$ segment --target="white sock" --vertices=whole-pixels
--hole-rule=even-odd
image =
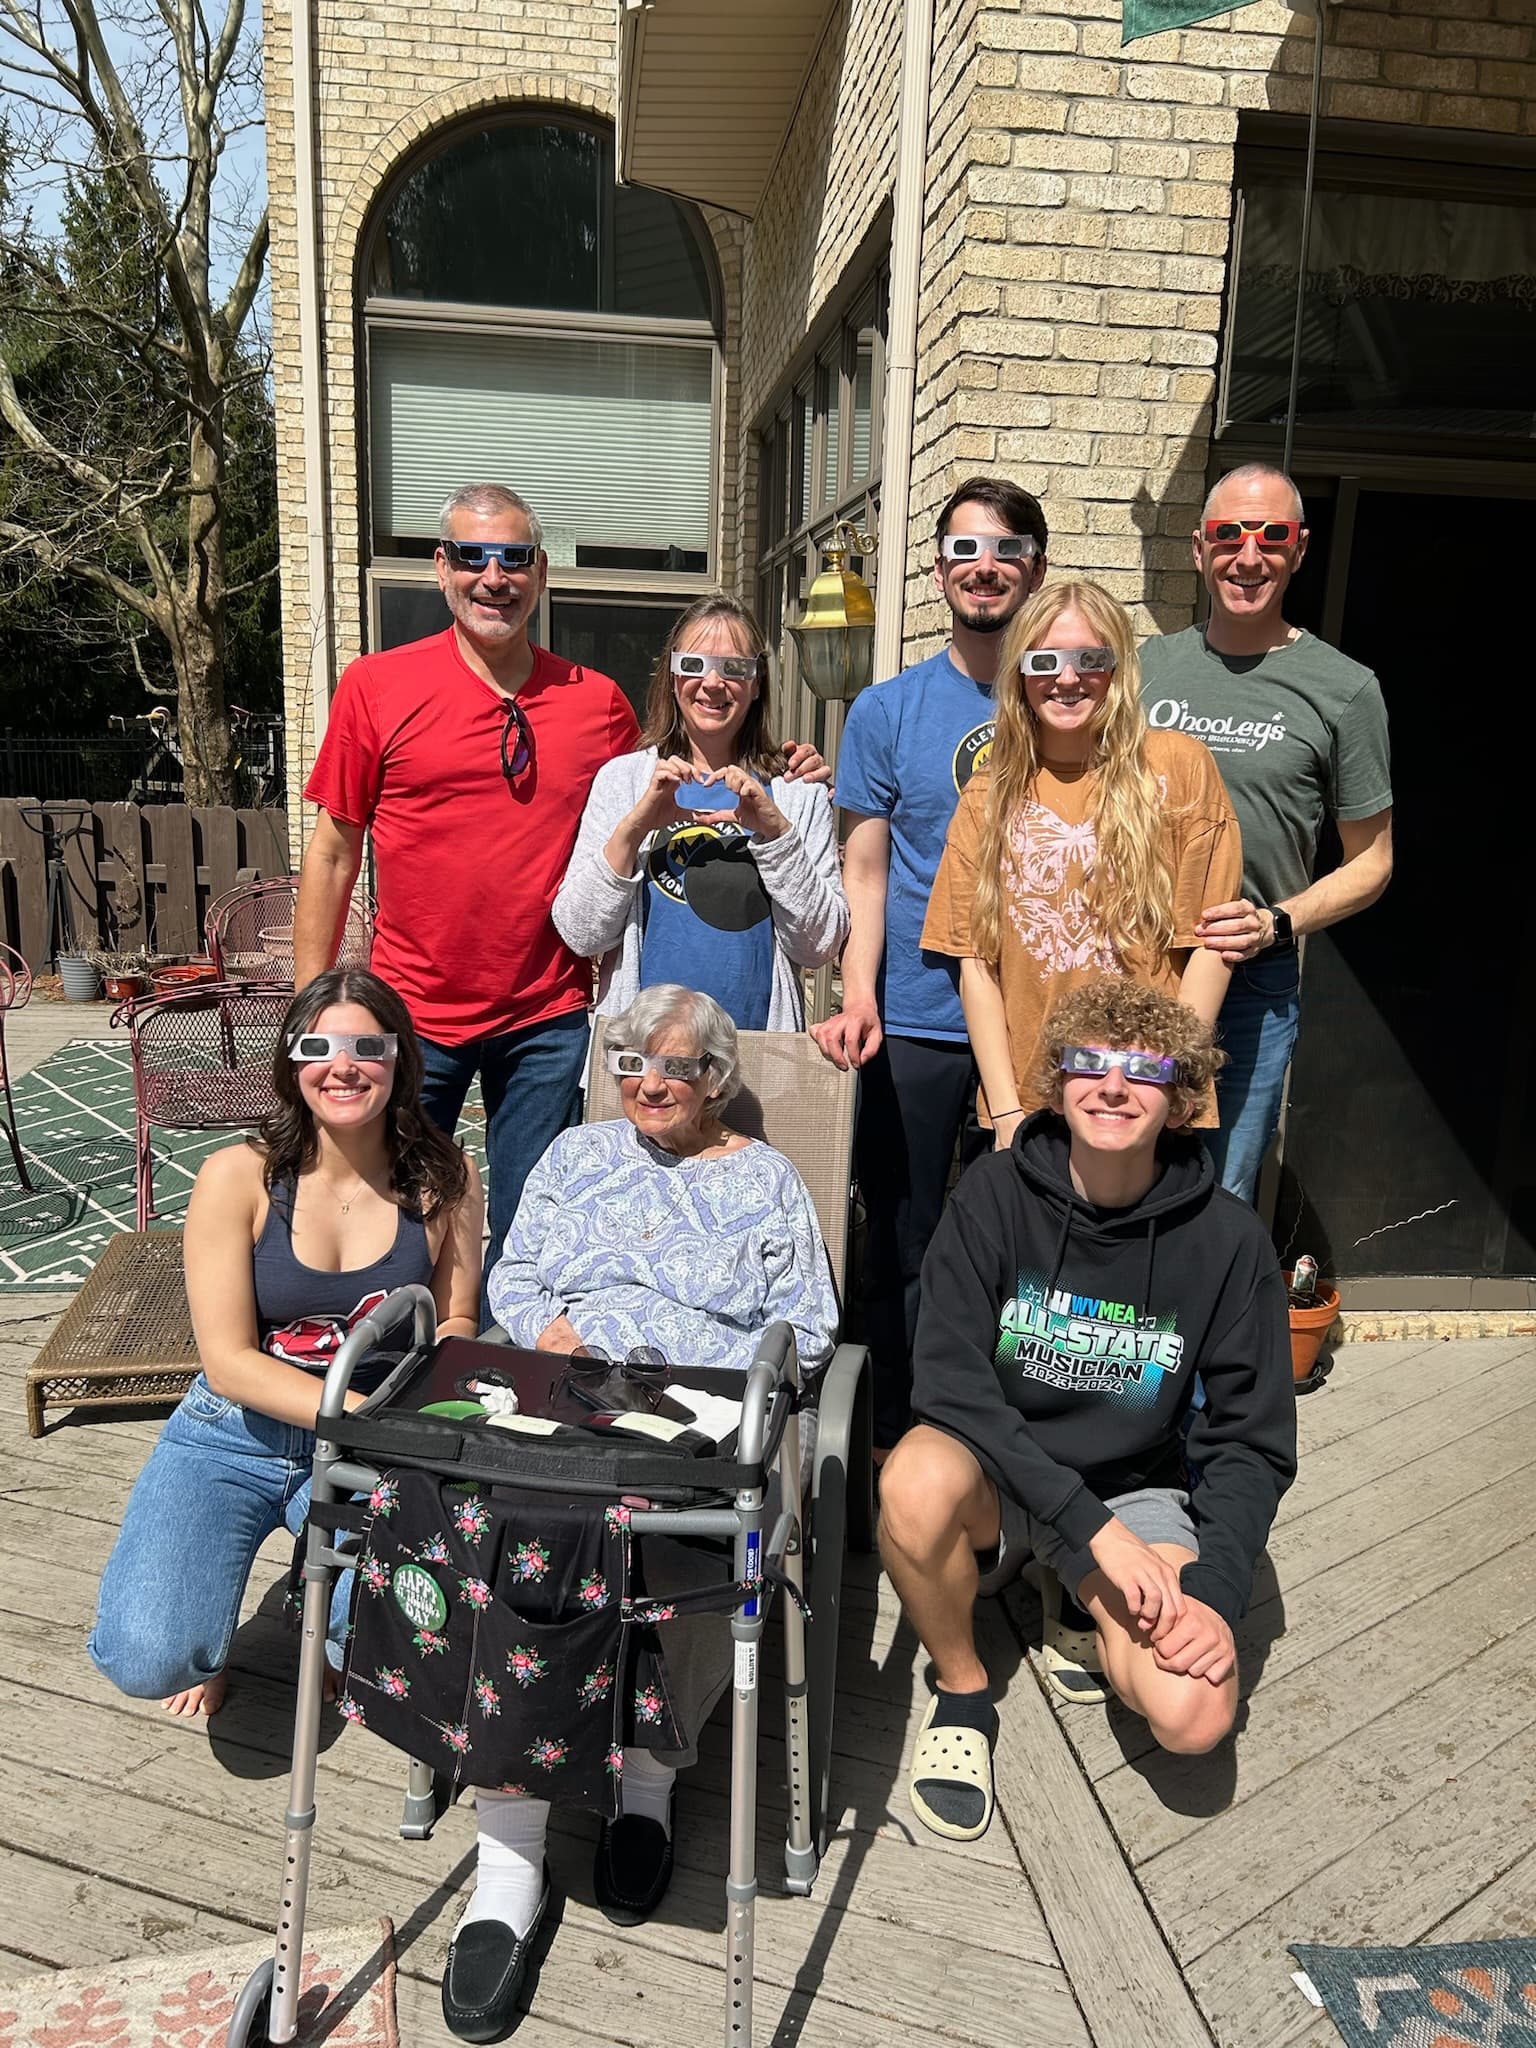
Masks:
[[[520,1937],[527,1932],[533,1920],[543,1888],[543,1867],[550,1802],[476,1788],[478,1862],[476,1888],[459,1926],[488,1918],[511,1926]]]
[[[670,1798],[676,1775],[675,1768],[657,1760],[653,1752],[643,1749],[625,1748],[622,1783],[622,1813],[627,1816],[637,1815],[658,1821],[670,1839]]]

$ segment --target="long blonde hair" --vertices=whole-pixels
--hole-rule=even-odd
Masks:
[[[1139,701],[1139,663],[1129,614],[1108,592],[1088,581],[1065,581],[1035,594],[1014,617],[1003,640],[994,692],[995,723],[970,925],[977,957],[996,964],[1001,949],[1002,873],[1012,824],[1034,792],[1040,764],[1039,727],[1028,703],[1019,661],[1027,650],[1046,644],[1056,620],[1071,608],[1089,621],[1099,642],[1112,648],[1117,665],[1096,718],[1089,766],[1098,772],[1091,805],[1097,848],[1088,899],[1098,925],[1121,958],[1140,953],[1148,965],[1160,963],[1171,949],[1174,934],[1172,866],[1162,826],[1163,796],[1146,760],[1146,720]]]

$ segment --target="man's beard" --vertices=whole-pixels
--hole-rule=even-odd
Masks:
[[[971,631],[982,634],[991,634],[1003,631],[1011,622],[1015,611],[1010,611],[1006,615],[988,610],[977,616],[971,616],[958,605],[952,608],[955,618]]]

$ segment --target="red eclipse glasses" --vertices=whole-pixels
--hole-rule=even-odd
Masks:
[[[1296,546],[1303,530],[1303,522],[1295,519],[1276,520],[1207,518],[1204,522],[1204,539],[1211,544],[1241,546],[1250,534],[1256,536],[1261,545]]]

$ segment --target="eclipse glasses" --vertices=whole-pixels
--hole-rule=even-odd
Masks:
[[[1179,1062],[1174,1056],[1091,1046],[1069,1045],[1062,1048],[1060,1071],[1070,1077],[1100,1077],[1119,1067],[1127,1080],[1162,1085],[1174,1085],[1180,1078]]]
[[[711,1064],[711,1056],[707,1054],[688,1056],[661,1054],[629,1049],[609,1048],[606,1053],[607,1071],[618,1078],[635,1078],[651,1071],[668,1080],[690,1082],[697,1081]]]
[[[1261,545],[1292,546],[1297,545],[1304,523],[1296,519],[1268,520],[1207,518],[1204,523],[1204,538],[1209,543],[1241,546],[1250,534],[1256,536]]]
[[[711,672],[730,682],[746,682],[759,677],[761,656],[725,655],[673,652],[670,658],[670,672],[678,678],[700,678]]]
[[[1117,665],[1113,650],[1103,645],[1079,648],[1039,648],[1027,650],[1020,660],[1020,672],[1027,676],[1048,677],[1055,676],[1070,668],[1080,675],[1113,673]]]
[[[940,541],[940,553],[947,562],[973,562],[988,554],[998,561],[1023,561],[1032,559],[1037,553],[1037,543],[1031,535],[947,534]]]
[[[329,1061],[345,1054],[360,1062],[380,1062],[397,1056],[398,1039],[395,1033],[330,1033],[306,1032],[291,1035],[288,1040],[290,1060],[294,1063],[317,1063]]]
[[[493,558],[504,572],[510,573],[530,569],[537,560],[540,548],[533,542],[497,543],[446,540],[441,544],[446,558],[453,566],[471,570],[483,570]]]

